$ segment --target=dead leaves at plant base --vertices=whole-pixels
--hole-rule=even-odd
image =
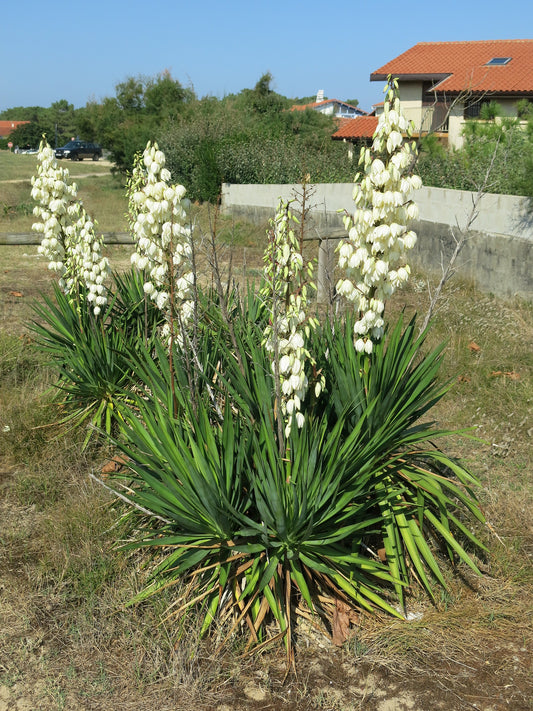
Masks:
[[[332,643],[336,646],[342,646],[348,640],[351,623],[357,623],[359,618],[358,614],[347,604],[337,599],[335,605],[335,609],[333,613],[332,626]]]
[[[128,459],[120,455],[116,455],[102,466],[100,472],[103,480],[108,479],[111,474],[118,472],[122,470],[127,467],[128,463]]]

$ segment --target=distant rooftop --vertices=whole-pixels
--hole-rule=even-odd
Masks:
[[[355,140],[363,138],[372,138],[378,124],[378,117],[374,116],[359,116],[355,118],[343,121],[339,128],[332,136],[333,139],[338,139]]]
[[[416,80],[434,82],[433,89],[439,92],[459,93],[466,90],[478,93],[487,92],[516,95],[533,93],[533,38],[523,40],[502,40],[447,42],[421,42],[381,67],[370,75],[370,81],[385,81],[390,74],[402,81]]]

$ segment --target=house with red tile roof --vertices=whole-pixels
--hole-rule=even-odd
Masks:
[[[304,104],[296,104],[291,107],[290,111],[304,111],[308,109],[314,110],[324,114],[333,116],[339,119],[353,118],[357,116],[367,115],[367,113],[361,109],[346,102],[340,101],[336,99],[324,99],[322,89],[317,94],[317,98],[315,102]]]
[[[465,120],[477,117],[483,104],[494,101],[501,105],[504,116],[517,116],[516,102],[521,99],[533,100],[533,39],[517,40],[464,41],[442,42],[421,42],[385,64],[370,75],[370,80],[385,82],[390,75],[398,79],[402,107],[406,117],[413,121],[418,132],[424,133],[431,131],[446,137],[449,145],[457,147],[462,146],[462,132]]]
[[[341,140],[346,143],[353,144],[361,144],[370,142],[376,129],[379,120],[377,116],[369,115],[365,115],[350,119],[341,120],[338,130],[332,136],[332,140]],[[350,145],[348,150],[351,159],[353,156],[353,147]]]
[[[11,132],[12,132],[20,125],[25,124],[30,122],[28,121],[0,120],[0,138],[8,138]]]

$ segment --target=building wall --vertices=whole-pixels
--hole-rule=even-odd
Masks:
[[[430,106],[422,106],[422,93],[423,87],[422,82],[410,81],[408,82],[399,82],[399,89],[401,98],[402,110],[406,118],[413,121],[416,131],[427,132],[435,128],[433,120],[439,121],[444,110],[444,106],[438,110],[439,116],[434,115],[436,110]],[[450,107],[448,131],[448,146],[459,149],[464,145],[462,134],[464,126],[464,102],[458,102],[453,106],[453,100],[450,100]],[[516,98],[509,99],[496,97],[494,99],[502,108],[502,116],[516,117]],[[381,106],[376,113],[382,113]],[[491,100],[489,94],[485,100]]]
[[[401,100],[402,111],[407,119],[412,120],[417,131],[430,131],[432,124],[432,118],[433,112],[432,108],[423,106],[422,101],[422,82],[413,82],[403,83],[399,82],[399,88]]]
[[[516,117],[517,113],[516,106],[518,99],[505,99],[499,98],[495,100],[501,106],[502,110],[504,116]]]
[[[488,194],[483,196],[477,206],[478,216],[471,226],[466,244],[458,260],[457,269],[459,274],[474,281],[481,290],[508,297],[516,295],[533,300],[533,207],[527,198]],[[420,212],[420,220],[413,226],[418,234],[418,242],[413,254],[413,260],[425,270],[439,270],[443,259],[446,264],[453,251],[458,229],[464,229],[471,213],[475,195],[469,192],[424,187],[415,195]],[[300,185],[236,185],[224,184],[222,192],[222,209],[224,213],[265,225],[274,214],[279,198],[294,199],[300,190]],[[323,184],[315,186],[310,200],[311,208],[308,224],[310,238],[340,237],[344,232],[340,210],[354,211],[352,198],[353,184]]]
[[[436,107],[423,105],[422,98],[423,86],[422,82],[408,81],[410,82],[399,82],[399,89],[401,100],[402,111],[406,118],[413,122],[416,132],[428,132],[436,129],[437,125],[441,123],[445,114],[448,110],[445,105],[440,104]],[[462,133],[464,122],[463,115],[464,107],[461,102],[449,108],[448,129],[448,144],[452,147],[460,148],[463,144]],[[376,113],[382,113],[381,106]]]
[[[452,109],[450,113],[448,136],[448,142],[449,146],[459,149],[463,147],[464,141],[462,134],[465,122],[464,117],[464,103],[458,102]],[[502,99],[496,98],[495,101],[502,107],[502,117],[516,117],[516,99]],[[528,122],[520,122],[525,127]]]

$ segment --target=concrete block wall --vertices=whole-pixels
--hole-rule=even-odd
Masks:
[[[485,194],[477,204],[476,217],[469,231],[467,240],[457,262],[457,273],[474,281],[481,290],[506,297],[519,296],[529,300],[533,299],[533,201],[521,197]],[[464,230],[471,214],[476,196],[471,192],[424,187],[414,195],[420,211],[420,220],[412,225],[418,235],[417,245],[413,251],[413,262],[427,270],[440,270],[441,264],[447,262],[453,251],[458,230]],[[224,213],[265,225],[274,214],[279,199],[294,199],[300,191],[300,185],[242,185],[224,184],[222,191],[222,209]],[[308,238],[322,240],[329,236],[335,239],[342,233],[342,210],[353,211],[352,184],[320,184],[313,187],[309,203],[311,207],[307,222]]]

